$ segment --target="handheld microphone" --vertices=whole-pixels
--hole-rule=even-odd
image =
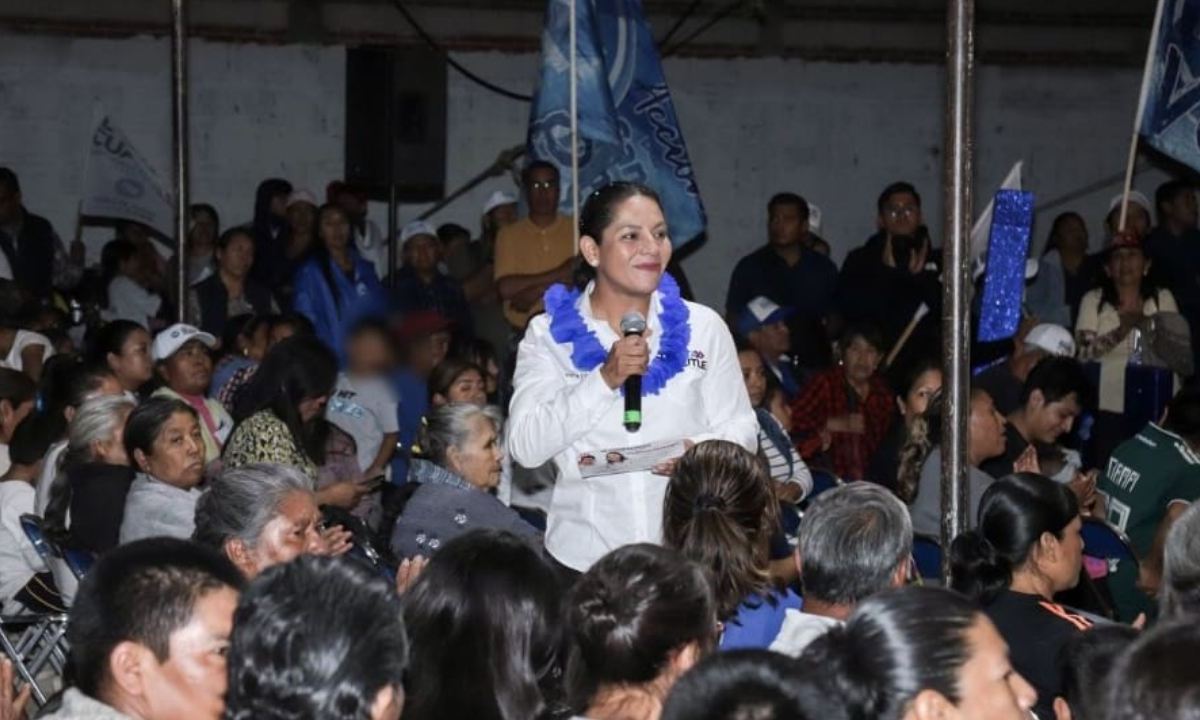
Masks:
[[[641,400],[641,385],[642,377],[638,375],[631,375],[625,380],[624,387],[625,407],[623,417],[623,424],[628,432],[635,432],[640,429],[642,423]],[[631,311],[623,316],[620,323],[620,330],[624,336],[636,335],[642,336],[647,327],[645,318],[639,313],[635,311]]]

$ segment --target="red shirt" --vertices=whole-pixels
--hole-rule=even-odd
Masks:
[[[821,433],[829,419],[855,413],[863,414],[864,432],[860,434],[835,432],[826,454],[827,464],[838,477],[847,480],[864,479],[871,458],[883,440],[893,420],[893,404],[891,391],[879,374],[871,377],[867,396],[863,398],[848,384],[843,367],[837,366],[812,377],[792,404],[793,427],[797,449],[805,460],[819,466],[817,461],[822,453]]]

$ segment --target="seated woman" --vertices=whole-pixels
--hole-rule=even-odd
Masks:
[[[896,403],[902,422],[894,422],[871,460],[866,479],[884,486],[895,492],[897,488],[897,474],[900,461],[900,453],[915,424],[924,413],[932,397],[940,391],[943,381],[940,358],[928,358],[912,362],[894,384]]]
[[[676,465],[666,489],[663,514],[663,545],[676,549],[707,571],[717,600],[718,619],[725,624],[719,647],[725,650],[742,647],[767,648],[779,632],[787,609],[800,609],[800,598],[790,589],[779,591],[772,586],[769,562],[769,540],[778,523],[778,508],[765,467],[756,455],[731,442],[714,440],[700,443],[685,452]]]
[[[791,441],[790,434],[794,423],[786,395],[778,381],[767,371],[759,352],[742,339],[735,338],[739,363],[747,391],[759,422],[758,435],[758,449],[766,458],[777,495],[782,502],[797,503],[811,491],[813,484],[811,473]]]
[[[572,703],[588,720],[656,720],[675,681],[711,649],[717,632],[715,603],[703,570],[673,551],[655,545],[637,544],[621,547],[602,558],[579,579],[568,598],[568,624],[574,640],[568,673]]]
[[[877,371],[882,358],[882,339],[877,330],[864,325],[847,327],[839,343],[841,358],[839,364],[812,377],[803,388],[793,404],[794,431],[799,452],[812,466],[823,462],[839,477],[845,480],[858,480],[866,477],[869,462],[887,433],[893,418],[892,393]]]
[[[251,231],[243,225],[226,230],[217,240],[215,252],[216,272],[191,287],[188,296],[188,322],[217,337],[224,337],[228,319],[245,314],[265,315],[277,310],[270,290],[248,276],[255,257],[255,242]]]
[[[408,695],[403,720],[447,720],[454,717],[475,720],[534,720],[557,716],[564,708],[561,681],[564,663],[563,596],[560,577],[539,551],[514,534],[490,530],[474,530],[446,543],[402,597],[405,623],[411,639],[411,660],[405,686]]]
[[[209,388],[209,396],[216,399],[231,413],[235,407],[237,394],[249,380],[265,356],[269,344],[270,316],[262,315],[241,315],[230,318],[226,323],[221,345],[222,354],[214,368]]]
[[[128,320],[116,320],[103,325],[89,341],[88,363],[107,366],[113,373],[124,391],[131,399],[135,399],[135,393],[150,380],[154,372],[153,361],[151,357],[151,336],[142,324]]]
[[[447,358],[432,370],[428,382],[430,398],[430,406],[434,408],[450,403],[469,403],[482,406],[488,403],[487,381],[481,368],[474,363],[456,358]]]
[[[930,401],[925,413],[913,422],[906,442],[900,454],[897,495],[910,506],[914,533],[937,538],[940,532],[941,434],[944,397],[939,391]],[[984,391],[976,389],[971,392],[971,398],[967,455],[970,504],[966,511],[970,524],[974,525],[983,493],[995,480],[979,468],[980,463],[1004,453],[1006,445],[1005,420],[996,410],[989,395]]]
[[[337,375],[336,360],[328,348],[314,337],[301,335],[282,340],[268,351],[259,369],[241,394],[234,415],[237,423],[225,447],[223,457],[225,468],[236,468],[255,463],[270,463],[294,466],[316,482],[319,467],[325,463],[326,431],[324,417],[326,404],[334,388]],[[339,479],[317,490],[318,504],[328,504],[347,509],[354,508],[373,487],[357,477]]]
[[[881,593],[861,602],[844,626],[835,628],[814,641],[799,659],[814,669],[809,673],[850,716],[878,720],[1028,720],[1036,692],[1010,665],[1005,644],[992,621],[965,597],[941,588],[911,586]]]
[[[996,481],[984,494],[978,515],[978,528],[958,536],[950,548],[953,588],[980,604],[1008,644],[1015,669],[1038,689],[1037,716],[1054,717],[1052,702],[1062,691],[1057,661],[1065,644],[1093,623],[1053,602],[1054,594],[1074,587],[1079,580],[1082,563],[1082,523],[1075,494],[1066,486],[1032,473],[1017,473]]]
[[[162,536],[189,538],[194,530],[194,512],[204,471],[204,441],[196,411],[181,400],[163,397],[151,397],[131,411],[124,433],[126,452],[137,473],[127,495],[118,542],[123,544],[144,538]]]
[[[225,471],[210,483],[196,505],[193,540],[223,552],[249,580],[270,567],[287,562],[303,555],[341,554],[350,548],[340,533],[329,538],[335,544],[331,547],[322,529],[322,521],[310,478],[292,466],[265,464],[248,465]]]
[[[431,413],[423,430],[420,446],[430,459],[413,461],[408,480],[420,484],[405,505],[394,527],[390,546],[398,558],[432,554],[453,538],[475,528],[506,530],[540,544],[540,534],[514,511],[495,498],[491,491],[499,485],[503,452],[498,440],[503,420],[496,408],[464,403],[452,403],[438,408]]]

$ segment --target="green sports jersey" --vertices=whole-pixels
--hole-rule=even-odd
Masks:
[[[1139,556],[1145,557],[1152,548],[1156,532],[1169,504],[1177,500],[1190,502],[1200,496],[1200,456],[1180,437],[1150,422],[1142,431],[1116,448],[1110,458],[1106,471],[1098,485],[1098,490],[1105,495],[1108,521],[1127,535]]]

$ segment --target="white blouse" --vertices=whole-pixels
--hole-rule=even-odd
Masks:
[[[757,450],[757,420],[746,392],[732,339],[723,320],[708,307],[688,302],[690,334],[688,364],[656,395],[645,395],[642,400],[643,424],[637,432],[627,432],[622,422],[624,403],[619,391],[607,387],[598,368],[582,372],[573,365],[570,345],[556,342],[549,331],[550,319],[546,313],[533,318],[519,347],[507,435],[508,450],[515,462],[530,468],[554,459],[559,475],[552,499],[544,545],[560,563],[583,572],[609,551],[630,543],[660,542],[663,502],[668,478],[643,471],[583,479],[577,462],[584,452],[681,439],[697,442],[712,439],[730,440],[752,451]],[[607,323],[596,320],[591,311],[591,285],[576,303],[582,317],[603,347],[611,347],[619,338]],[[648,340],[651,357],[656,357],[663,331],[660,320],[661,299],[657,291],[652,298]]]
[[[1124,413],[1125,387],[1125,370],[1134,349],[1134,337],[1132,332],[1100,359],[1099,406],[1101,410],[1116,413]],[[1101,304],[1101,289],[1093,289],[1082,297],[1076,327],[1076,337],[1087,341],[1110,333],[1120,327],[1120,317],[1116,309],[1110,304]],[[1146,298],[1143,303],[1143,314],[1149,317],[1161,312],[1179,312],[1175,299],[1168,289],[1159,289],[1154,298]],[[1176,379],[1176,388],[1180,384]]]

